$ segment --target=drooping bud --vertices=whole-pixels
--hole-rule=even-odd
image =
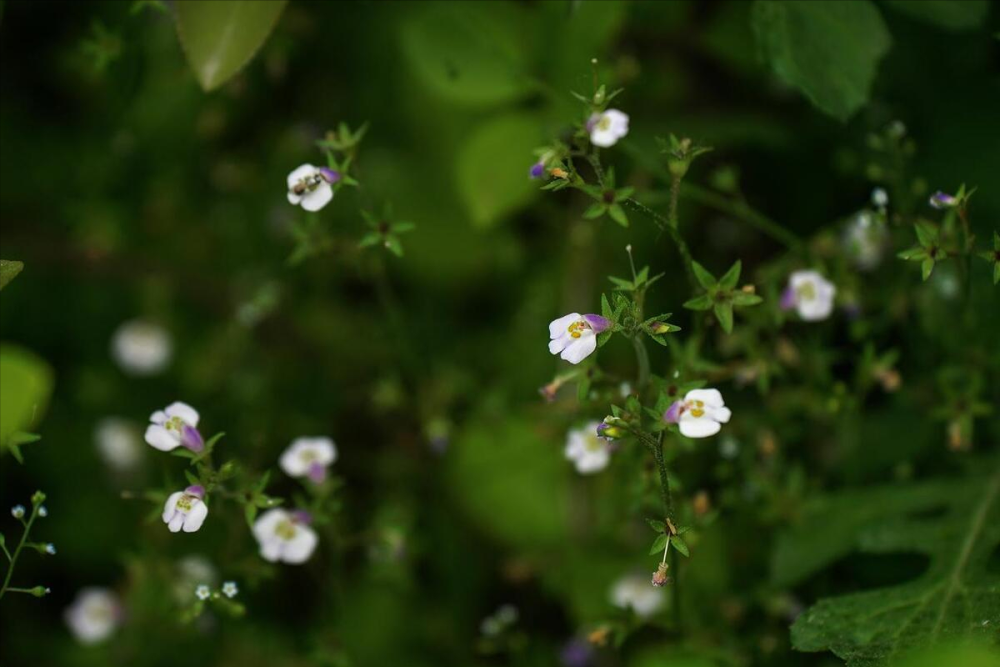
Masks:
[[[196,428],[185,423],[181,430],[181,437],[182,445],[187,448],[196,453],[200,453],[204,450],[205,444],[200,432]]]
[[[670,580],[667,574],[668,565],[665,563],[660,563],[656,572],[653,573],[652,580],[651,582],[654,587],[664,587]]]
[[[544,163],[540,161],[536,163],[531,166],[529,171],[529,175],[531,179],[538,179],[544,175],[545,167]]]
[[[683,412],[683,401],[678,400],[673,402],[669,408],[664,412],[663,419],[666,423],[673,424],[677,424],[680,420],[681,413]]]

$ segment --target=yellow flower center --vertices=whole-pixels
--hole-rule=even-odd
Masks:
[[[691,401],[686,401],[686,407],[687,409],[693,417],[698,418],[704,416],[705,412],[704,408],[705,406],[704,402],[700,400],[695,400]]]
[[[611,117],[605,114],[601,116],[601,119],[597,122],[596,127],[600,130],[604,131],[609,129],[611,122]]]
[[[191,510],[194,502],[197,498],[191,495],[186,494],[180,497],[176,504],[176,508],[183,511],[187,512]]]
[[[797,288],[796,292],[799,299],[808,301],[816,299],[816,288],[813,282],[807,282],[802,284]]]
[[[591,328],[583,319],[570,324],[567,330],[571,337],[577,339],[581,337],[583,332]]]
[[[297,530],[295,524],[291,521],[286,519],[281,521],[275,528],[275,534],[279,537],[287,541],[288,541],[294,538]]]

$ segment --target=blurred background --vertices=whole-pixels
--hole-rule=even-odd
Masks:
[[[675,311],[674,322],[688,328],[687,289],[674,249],[639,215],[628,229],[580,218],[586,204],[578,195],[543,193],[526,177],[534,152],[580,118],[571,92],[592,93],[592,57],[604,82],[626,89],[614,103],[632,116],[630,136],[604,157],[649,206],[665,211],[666,187],[656,176],[657,137],[673,132],[716,148],[688,176],[706,189],[741,198],[805,239],[865,206],[879,177],[868,136],[899,119],[918,148],[908,168],[913,202],[936,190],[978,185],[971,218],[976,235],[985,240],[1000,219],[999,48],[996,10],[976,30],[949,30],[879,4],[892,39],[866,106],[845,123],[822,114],[761,62],[744,2],[289,2],[268,41],[243,71],[216,91],[203,92],[185,60],[171,13],[149,2],[4,2],[0,24],[0,255],[26,267],[1,293],[0,338],[30,368],[41,408],[31,427],[43,440],[23,448],[25,463],[2,457],[3,532],[17,534],[6,509],[44,488],[50,516],[35,529],[59,555],[23,558],[14,577],[23,585],[46,584],[51,596],[3,598],[0,662],[5,665],[368,665],[567,664],[566,645],[613,614],[607,591],[623,574],[653,570],[641,511],[652,479],[640,452],[622,452],[607,474],[583,480],[562,457],[566,429],[607,412],[581,413],[572,396],[547,406],[537,393],[563,365],[546,352],[545,326],[559,314],[595,311],[608,276],[629,274],[625,245],[631,242],[638,262],[667,273],[650,297],[650,311]],[[861,485],[950,469],[944,426],[928,421],[926,400],[886,398],[851,426],[851,450],[835,416],[812,422],[764,410],[754,385],[723,389],[737,417],[727,439],[705,441],[676,471],[683,495],[707,488],[720,518],[698,536],[697,555],[683,575],[687,632],[680,638],[646,626],[620,649],[587,649],[592,665],[840,664],[832,655],[792,652],[787,629],[796,612],[822,596],[904,580],[921,569],[921,561],[859,557],[789,587],[768,582],[770,543],[809,490]],[[341,452],[333,471],[345,481],[336,528],[304,567],[264,567],[239,511],[212,517],[196,535],[173,535],[147,516],[156,506],[121,494],[181,485],[182,464],[137,440],[150,414],[176,399],[197,407],[205,435],[225,430],[221,453],[263,471],[300,434],[329,434]],[[339,123],[370,124],[356,161],[359,190],[343,189],[302,240],[303,212],[285,201],[285,175],[301,163],[323,161],[314,142]],[[778,243],[705,202],[685,197],[680,214],[694,256],[717,275],[739,257],[748,278],[784,251]],[[881,343],[903,348],[903,381],[934,376],[949,339],[947,306],[918,302],[897,323],[913,337],[883,328]],[[177,623],[186,596],[171,592],[189,558],[240,584],[245,618],[205,615],[192,624]],[[82,648],[66,628],[62,612],[87,585],[113,588],[125,601],[126,621],[110,642]],[[391,203],[393,218],[415,223],[402,258],[358,248],[364,210],[381,213]],[[163,359],[123,359],[112,343],[123,324],[137,321],[170,342]],[[983,335],[997,337],[997,302],[985,261],[973,267]],[[858,292],[919,285],[913,266],[889,259],[895,279],[876,272]],[[508,637],[493,643],[481,623],[509,603],[519,612]],[[778,467],[762,465],[757,447],[764,428],[791,445]],[[839,327],[825,342],[832,354],[858,347],[873,330]],[[602,365],[627,378],[633,353],[623,341],[602,350]],[[268,489],[286,497],[299,486],[279,472]],[[1000,435],[995,419],[981,421],[976,442]],[[996,375],[986,375],[985,400],[997,403]],[[944,268],[924,292],[946,294]],[[656,350],[653,369],[666,372],[668,353]]]

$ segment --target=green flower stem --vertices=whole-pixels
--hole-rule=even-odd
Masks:
[[[28,520],[25,524],[25,528],[18,545],[12,555],[8,553],[9,563],[3,584],[0,588],[0,599],[7,591],[18,592],[24,592],[28,589],[16,589],[9,586],[16,564],[18,558],[29,537],[30,531],[38,513],[39,504],[33,503],[32,510]]]
[[[650,373],[650,363],[647,349],[640,333],[636,333],[632,339],[637,359],[638,373],[637,387],[640,392],[648,384]]]
[[[681,177],[673,176],[671,183],[669,209],[669,222],[671,227],[676,230],[679,226],[678,207],[681,183]]]
[[[699,289],[699,284],[695,278],[692,266],[692,257],[689,249],[678,229],[671,221],[633,198],[629,198],[622,201],[626,204],[650,218],[655,222],[660,230],[669,233],[681,256],[688,282],[693,290]]]

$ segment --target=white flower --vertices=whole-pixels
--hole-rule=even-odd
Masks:
[[[198,599],[203,601],[208,599],[211,595],[211,591],[210,586],[203,584],[197,586],[195,590],[195,594]]]
[[[26,511],[23,505],[18,504],[11,508],[11,515],[16,519],[20,519],[24,517]]]
[[[848,225],[844,238],[844,243],[849,254],[859,269],[864,270],[869,270],[874,268],[879,264],[886,238],[885,225],[875,219],[869,211],[860,211]]]
[[[56,547],[51,543],[47,543],[44,548],[46,553],[50,555],[55,555],[56,553]]]
[[[332,185],[341,179],[339,172],[323,167],[316,167],[310,164],[303,164],[288,175],[287,180],[288,191],[287,196],[290,203],[294,205],[301,205],[303,209],[312,212],[318,211],[325,207],[332,199],[334,195]]]
[[[717,434],[721,429],[721,424],[729,421],[731,417],[731,411],[725,405],[720,392],[715,389],[696,389],[688,392],[682,401],[675,401],[665,413],[663,418],[666,422],[679,424],[679,429],[682,435],[691,438],[703,438]]]
[[[175,533],[182,530],[188,533],[195,532],[200,529],[208,514],[208,508],[204,500],[204,488],[199,485],[188,486],[184,491],[176,492],[170,495],[165,504],[162,516],[163,522],[168,525],[169,530]]]
[[[39,507],[38,512],[38,517],[42,518],[46,518],[48,516],[48,512],[47,507],[43,505],[43,506]]]
[[[885,208],[888,204],[889,200],[888,195],[885,189],[880,187],[877,187],[872,190],[871,197],[872,204],[879,209]]]
[[[138,376],[154,375],[162,371],[170,362],[172,355],[172,342],[169,333],[163,328],[155,324],[138,320],[131,320],[122,324],[113,335],[111,343],[111,354],[116,363],[127,373]]]
[[[195,409],[183,402],[174,402],[164,410],[154,412],[150,418],[151,424],[145,432],[145,441],[153,447],[162,451],[170,451],[182,445],[196,452],[202,451],[204,447],[204,442],[200,433],[196,428],[199,421],[199,414]]]
[[[94,431],[94,438],[98,452],[105,463],[109,466],[119,471],[126,471],[134,469],[139,463],[142,451],[139,438],[138,428],[132,422],[116,417],[108,417],[98,422]]]
[[[610,595],[610,600],[613,605],[624,609],[631,608],[639,618],[648,618],[657,612],[664,604],[664,593],[662,588],[652,586],[648,577],[635,574],[621,578],[613,585]]]
[[[549,350],[551,354],[559,354],[561,358],[573,364],[577,364],[596,350],[597,345],[597,335],[610,327],[610,323],[606,318],[593,314],[581,315],[577,313],[571,313],[551,322],[549,326],[550,339]]]
[[[226,597],[230,598],[234,598],[238,593],[238,587],[236,583],[232,581],[228,581],[223,584],[222,588],[222,592]]]
[[[120,605],[116,596],[105,588],[83,588],[77,595],[73,603],[66,610],[64,614],[67,625],[77,640],[84,644],[92,644],[107,639],[119,625],[121,617]]]
[[[283,562],[291,564],[299,564],[308,560],[317,545],[318,539],[316,533],[308,524],[311,520],[308,513],[300,511],[292,512],[277,508],[264,512],[256,521],[253,528],[253,533],[259,544],[261,557],[270,562]]]
[[[607,467],[610,457],[609,442],[597,436],[597,429],[602,422],[594,421],[586,425],[582,428],[570,430],[567,435],[565,450],[566,458],[574,462],[577,471],[582,474],[590,474],[598,472]]]
[[[334,443],[329,437],[301,437],[294,440],[281,456],[280,461],[280,466],[289,476],[296,477],[308,476],[314,483],[320,483],[325,479],[327,467],[336,461],[338,452]]]
[[[788,286],[782,295],[781,302],[781,307],[786,310],[794,307],[802,319],[808,321],[817,321],[825,319],[832,313],[836,291],[836,287],[816,271],[806,270],[793,272],[790,276]]]
[[[591,143],[599,147],[611,147],[620,139],[626,136],[629,128],[629,116],[618,109],[609,109],[601,113],[594,113],[587,122],[587,129],[590,134]]]

